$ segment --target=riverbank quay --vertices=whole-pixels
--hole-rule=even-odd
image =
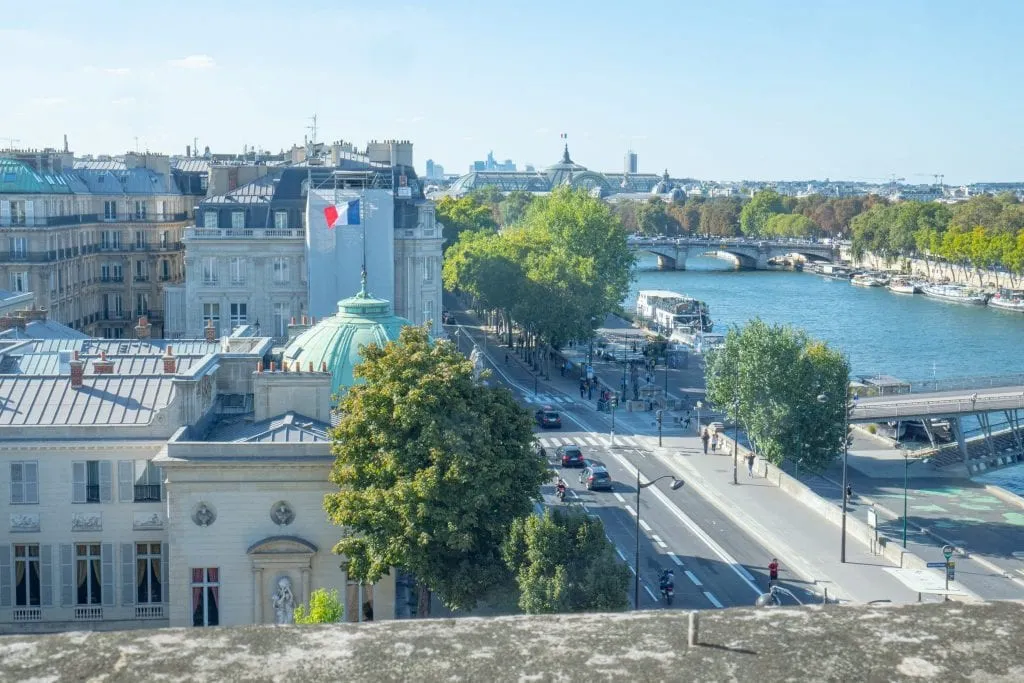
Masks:
[[[682,429],[662,430],[662,447],[658,447],[657,427],[653,413],[616,410],[615,435],[640,437],[650,445],[650,455],[677,473],[705,500],[719,509],[733,522],[758,539],[765,550],[764,565],[774,556],[813,591],[823,593],[827,589],[830,598],[849,603],[864,603],[878,600],[903,603],[918,601],[919,595],[884,570],[895,566],[851,545],[848,557],[858,563],[839,564],[837,531],[827,519],[819,515],[793,514],[795,502],[786,492],[761,480],[758,486],[743,485],[724,492],[713,483],[722,480],[720,487],[728,487],[722,474],[702,468],[722,468],[726,458],[709,456],[697,466],[687,467],[688,460],[696,460],[695,453],[700,443],[693,424],[691,434],[684,434]],[[604,428],[604,433],[611,434],[613,417],[609,412],[597,412],[595,401],[578,400],[578,379],[553,373],[549,379],[534,372],[491,335],[484,352],[483,331],[472,312],[452,309],[457,321],[500,373],[510,375],[527,403],[550,402],[570,414],[584,414],[588,422]],[[715,538],[718,542],[728,549],[729,538]],[[504,358],[506,351],[510,354],[507,367]],[[463,341],[463,352],[471,348]],[[601,378],[605,384],[613,378]],[[924,594],[924,600],[936,598]]]
[[[947,280],[953,283],[972,286],[1018,288],[1022,286],[1022,278],[1006,272],[959,266],[948,262],[931,259],[911,258],[902,258],[888,262],[883,258],[867,252],[859,258],[854,258],[848,247],[843,247],[842,258],[857,268],[867,268],[873,270],[904,274],[934,282]]]

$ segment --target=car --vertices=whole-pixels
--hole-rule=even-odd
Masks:
[[[543,428],[561,428],[562,424],[560,414],[550,406],[544,406],[535,412],[535,418],[537,425]]]
[[[574,444],[570,444],[557,447],[556,454],[562,467],[583,467],[585,459],[580,448]]]
[[[605,467],[600,465],[593,465],[584,468],[579,477],[580,483],[585,485],[587,490],[612,490],[613,486],[613,482],[609,473]]]

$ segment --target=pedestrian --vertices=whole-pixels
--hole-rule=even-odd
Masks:
[[[748,477],[753,478],[753,472],[755,457],[753,453],[748,453],[747,457],[746,457],[748,469]]]
[[[593,388],[593,384],[592,383],[588,381],[587,384],[587,400],[591,400],[592,398]]]
[[[848,504],[852,499],[852,485],[848,484],[847,483],[846,492],[846,500]]]
[[[712,453],[716,453],[719,442],[719,438],[718,434],[716,430],[711,437],[711,449]]]
[[[504,361],[505,359],[505,364],[508,365],[509,361],[509,355],[506,351]]]
[[[707,428],[705,428],[702,433],[700,438],[703,444],[703,450],[704,454],[708,454],[708,446],[710,437]]]
[[[691,419],[688,415],[685,419],[684,424],[684,430],[688,430],[691,424]]]
[[[779,564],[777,558],[773,558],[771,562],[768,565],[769,577],[768,586],[770,591],[772,586],[778,582]]]

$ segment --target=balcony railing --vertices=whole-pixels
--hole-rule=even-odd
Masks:
[[[134,485],[134,502],[160,502],[161,498],[161,487],[158,483],[154,485]]]
[[[185,239],[233,239],[237,238],[254,239],[271,239],[304,238],[305,234],[304,229],[230,229],[208,228],[186,228],[185,233]]]
[[[103,619],[103,608],[95,606],[80,606],[75,608],[74,619],[78,621],[99,621]]]
[[[103,283],[120,283],[124,280],[123,276],[102,276],[98,279]]]
[[[155,605],[136,605],[135,614],[136,619],[164,619],[164,606],[157,604]]]
[[[144,275],[136,274],[134,277],[134,282],[145,282],[149,281],[149,277],[148,275]]]
[[[13,621],[18,622],[33,622],[42,620],[42,609],[39,607],[15,607],[13,611]]]

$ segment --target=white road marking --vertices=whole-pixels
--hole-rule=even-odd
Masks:
[[[724,607],[723,605],[712,593],[705,591],[704,594],[705,596],[715,607],[720,609]]]
[[[657,596],[656,596],[650,588],[650,587],[645,584],[644,587],[646,591],[651,598],[656,601],[658,600]]]
[[[695,585],[699,587],[703,585],[701,581],[691,572],[691,571],[687,570],[683,572]]]
[[[596,439],[592,437],[587,437],[583,439],[588,445],[594,446],[598,446],[600,445],[597,439]]]
[[[640,526],[648,533],[652,532],[652,529],[646,521],[641,519],[639,522]]]
[[[676,554],[672,552],[668,552],[667,555],[679,566],[683,566],[683,563]]]
[[[659,547],[663,548],[667,548],[668,546],[657,534],[652,535],[652,539]]]
[[[625,503],[625,498],[620,494],[616,492],[612,494],[617,500],[617,501],[621,503]]]
[[[618,555],[623,562],[627,562],[627,560],[625,554],[616,546],[615,550]]]
[[[636,516],[636,512],[629,504],[625,505],[625,508],[628,513],[633,516]]]

